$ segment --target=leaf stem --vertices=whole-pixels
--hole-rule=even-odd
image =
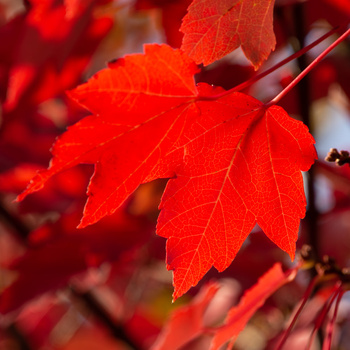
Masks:
[[[339,30],[339,26],[332,29],[321,37],[290,56],[281,61],[272,67],[261,73],[230,89],[220,94],[213,96],[200,96],[200,100],[215,100],[230,94],[236,92],[240,91],[250,86],[257,81],[261,79],[283,66],[293,60],[301,56],[326,39]]]
[[[315,338],[317,332],[323,324],[324,320],[328,313],[334,301],[342,291],[342,285],[340,281],[338,281],[334,287],[331,293],[331,295],[327,302],[324,305],[319,315],[316,319],[315,321],[315,325],[310,337],[309,341],[305,350],[310,350],[311,347]]]
[[[338,311],[340,302],[345,291],[343,290],[341,290],[338,295],[335,306],[334,310],[333,315],[330,321],[328,322],[326,332],[326,336],[323,345],[322,350],[330,350],[331,348],[332,337],[334,329],[334,327]]]
[[[319,276],[315,276],[311,281],[303,296],[302,301],[295,314],[287,329],[285,331],[282,338],[275,349],[276,350],[281,350],[284,345],[294,326],[299,316],[302,311],[314,288]]]
[[[300,80],[304,78],[324,57],[343,41],[350,35],[350,28],[346,31],[335,41],[325,50],[304,69],[288,86],[284,89],[273,99],[264,105],[267,107],[267,108],[278,103],[294,86],[298,84]]]

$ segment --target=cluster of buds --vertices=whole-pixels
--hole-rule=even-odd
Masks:
[[[340,166],[346,164],[346,163],[350,164],[350,156],[348,151],[345,151],[343,150],[339,152],[338,151],[336,148],[332,148],[325,159],[326,161],[330,162],[334,162],[338,165]]]

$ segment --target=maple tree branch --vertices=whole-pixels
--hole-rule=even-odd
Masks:
[[[31,231],[29,227],[26,226],[24,222],[7,210],[1,201],[0,202],[0,216],[6,223],[10,227],[17,233],[17,236],[19,236],[25,245],[28,237]]]
[[[276,104],[293,88],[320,62],[323,58],[350,35],[350,28],[347,30],[336,40],[325,50],[304,69],[293,81],[274,98],[272,100],[265,104],[266,109],[267,108]]]
[[[23,4],[25,7],[27,11],[31,10],[33,6],[29,0],[24,0],[23,3]]]
[[[315,170],[314,166],[311,166],[308,172],[308,176],[306,180],[307,184],[307,202],[308,204],[305,218],[305,222],[307,226],[307,239],[309,240],[309,244],[312,246],[314,255],[316,260],[320,259],[319,249],[318,226],[319,213],[316,207],[315,196]],[[310,133],[313,134],[312,126],[310,122],[311,95],[310,92],[310,78],[308,74],[297,86],[297,90],[300,115],[303,122],[309,129]],[[295,34],[301,48],[304,44],[306,35],[304,5],[303,3],[296,3],[293,8],[294,15],[293,16],[294,20]],[[305,54],[296,59],[301,73],[307,68],[307,58]],[[313,274],[313,269],[309,271]]]
[[[210,96],[200,97],[200,100],[215,100],[230,94],[236,92],[240,91],[250,86],[257,81],[261,79],[283,66],[293,60],[301,56],[335,33],[340,29],[340,26],[336,26],[328,32],[312,43],[306,46],[300,50],[289,56],[275,65],[263,72],[228,90],[220,94],[214,96]]]
[[[14,323],[10,324],[5,330],[16,342],[16,349],[21,350],[32,350],[32,349],[26,338],[18,328],[16,324]]]
[[[135,350],[139,350],[141,348],[129,337],[122,324],[116,324],[108,313],[100,304],[95,297],[92,292],[81,292],[77,290],[74,286],[70,286],[70,290],[74,296],[83,301],[86,306],[92,311],[93,315],[99,319],[110,331],[113,336],[117,339],[122,341],[128,345],[131,349]]]

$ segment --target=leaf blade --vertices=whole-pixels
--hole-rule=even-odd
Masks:
[[[273,12],[274,0],[265,0],[257,2],[252,0],[226,0],[218,2],[211,0],[194,0],[188,9],[188,13],[184,18],[180,30],[185,34],[181,48],[198,64],[201,63],[207,65],[223,57],[240,46],[241,46],[246,56],[251,62],[256,70],[275,48],[276,41],[273,31]]]
[[[71,93],[77,101],[95,113],[71,127],[58,140],[53,149],[53,159],[48,170],[39,173],[19,199],[41,188],[48,179],[59,172],[80,163],[95,163],[95,171],[88,188],[89,195],[80,227],[85,227],[114,212],[140,184],[159,178],[170,178],[160,205],[161,212],[158,220],[157,234],[167,239],[167,268],[174,271],[174,300],[197,283],[212,266],[221,271],[228,267],[255,224],[259,224],[267,236],[293,258],[300,219],[304,216],[306,203],[300,170],[307,170],[317,157],[312,136],[301,122],[292,120],[282,108],[274,106],[268,108],[258,100],[241,93],[234,93],[215,100],[206,98],[217,94],[218,89],[205,84],[194,85],[194,76],[197,70],[192,60],[182,52],[163,45],[147,45],[144,54],[126,56]]]
[[[254,314],[265,302],[267,298],[271,296],[274,292],[285,284],[290,282],[295,278],[298,267],[283,273],[281,264],[277,263],[268,270],[258,281],[254,286],[245,292],[238,305],[232,308],[229,312],[223,326],[216,328],[216,333],[211,343],[210,350],[217,350],[224,344],[231,339],[229,347],[231,349],[235,340],[239,334],[244,328],[247,323]]]

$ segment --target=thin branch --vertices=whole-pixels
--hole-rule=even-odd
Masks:
[[[72,286],[69,287],[74,296],[84,302],[84,303],[93,314],[96,317],[104,324],[106,328],[108,328],[113,336],[117,339],[122,341],[128,345],[131,349],[135,350],[139,350],[141,349],[130,337],[127,333],[122,325],[116,324],[109,314],[100,304],[95,297],[91,292],[86,292],[82,293]]]
[[[32,350],[32,348],[28,342],[28,341],[21,331],[20,331],[15,323],[13,323],[7,327],[6,330],[11,337],[16,341],[16,349],[21,350]]]
[[[319,248],[318,222],[319,214],[316,206],[315,181],[315,169],[313,165],[308,171],[307,184],[308,193],[307,194],[307,203],[308,203],[305,221],[307,228],[307,237],[308,243],[312,246],[316,261],[320,259]],[[311,102],[310,77],[307,75],[297,86],[297,91],[300,115],[303,122],[309,129],[310,133],[313,134],[312,125],[310,121],[311,117],[310,108],[311,110]],[[293,12],[294,24],[296,35],[301,47],[304,45],[306,36],[305,23],[305,3],[296,3],[293,7]],[[300,72],[304,71],[307,67],[307,55],[299,56],[297,60]],[[311,274],[314,270],[310,270]]]
[[[16,217],[4,207],[1,201],[0,202],[0,217],[2,217],[7,225],[14,230],[17,234],[22,240],[23,243],[26,244],[26,241],[31,231],[29,227],[27,227],[23,221]]]
[[[339,26],[335,27],[315,41],[297,52],[293,54],[267,70],[230,89],[220,94],[213,96],[200,96],[198,100],[209,100],[207,101],[215,100],[230,94],[236,92],[240,91],[250,86],[257,81],[261,79],[283,66],[293,60],[301,56],[338,31],[340,28]]]
[[[336,47],[350,35],[350,28],[346,31],[335,41],[325,50],[315,59],[312,62],[312,63],[307,66],[307,68],[302,71],[294,80],[273,99],[269,102],[265,104],[267,108],[276,104],[293,88],[319,63],[322,59]]]

